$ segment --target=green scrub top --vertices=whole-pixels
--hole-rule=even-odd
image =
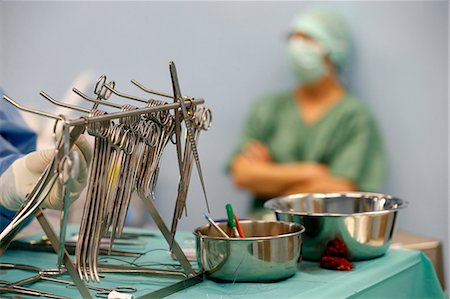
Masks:
[[[351,96],[347,94],[318,120],[311,124],[306,123],[301,119],[298,106],[292,92],[265,98],[257,102],[251,111],[250,116],[240,138],[235,154],[239,153],[246,143],[252,140],[257,140],[268,146],[273,162],[285,163],[305,161],[322,163],[327,165],[334,176],[343,177],[355,183],[359,191],[374,192],[380,192],[384,183],[386,160],[382,139],[372,116],[363,104]],[[255,199],[253,209],[262,208],[264,200]]]

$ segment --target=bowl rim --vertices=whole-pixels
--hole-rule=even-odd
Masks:
[[[209,223],[196,228],[193,232],[194,235],[202,239],[211,239],[224,240],[232,242],[258,241],[259,240],[273,240],[275,239],[291,237],[303,234],[306,230],[304,226],[298,223],[291,222],[287,221],[283,221],[271,220],[270,221],[264,220],[254,220],[248,219],[250,220],[241,220],[240,223],[256,222],[280,224],[283,224],[291,226],[298,226],[300,231],[292,232],[273,236],[253,237],[238,238],[234,237],[227,238],[220,236],[209,236],[201,234],[200,230],[207,227],[212,227]],[[224,223],[227,221],[216,221],[216,223]]]
[[[264,203],[264,207],[273,211],[277,214],[299,215],[302,216],[321,216],[340,217],[357,216],[378,215],[391,213],[407,207],[409,202],[393,196],[381,193],[365,192],[358,192],[344,192],[322,193],[301,193],[293,194],[285,196],[277,197],[269,200]],[[316,198],[351,197],[380,197],[392,199],[398,201],[399,205],[395,208],[386,209],[377,211],[373,211],[353,213],[315,213],[296,211],[288,211],[279,209],[271,206],[275,203],[282,201],[293,198],[315,197]]]

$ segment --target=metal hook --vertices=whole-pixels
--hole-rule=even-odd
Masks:
[[[38,110],[26,107],[19,104],[9,97],[5,95],[3,95],[3,99],[4,99],[10,103],[17,108],[23,111],[32,113],[38,115],[54,119],[61,120],[62,120],[61,116],[56,115],[45,112]]]
[[[137,101],[144,103],[146,103],[149,101],[146,99],[134,96],[124,93],[118,91],[113,88],[115,87],[111,87],[109,83],[107,84],[102,85],[111,92],[120,97]]]
[[[169,98],[173,98],[173,96],[169,94],[165,93],[150,89],[146,87],[134,79],[132,79],[131,82],[133,84],[142,90],[148,93],[149,93],[165,97]]]
[[[122,107],[121,105],[109,102],[96,100],[92,98],[91,98],[76,88],[73,88],[72,91],[84,99],[88,101],[99,105],[103,105],[119,109],[123,108]]]
[[[69,104],[59,101],[56,100],[43,91],[42,92],[41,90],[40,95],[45,98],[52,103],[58,106],[59,106],[71,109],[82,112],[87,113],[91,112],[90,111],[90,110],[73,105]]]
[[[173,99],[175,97],[172,95],[167,93],[161,92],[145,87],[145,86],[134,79],[132,79],[131,82],[133,84],[145,92],[157,95],[164,97]],[[182,97],[186,100],[191,99],[193,98],[186,96]]]

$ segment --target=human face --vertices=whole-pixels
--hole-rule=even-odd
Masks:
[[[289,59],[295,73],[303,84],[310,84],[316,82],[329,73],[329,69],[326,57],[327,57],[326,49],[322,45],[321,43],[306,34],[300,32],[296,32],[290,35],[288,43],[288,49]]]

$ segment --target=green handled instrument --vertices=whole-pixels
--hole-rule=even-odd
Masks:
[[[227,215],[228,219],[228,225],[232,228],[234,236],[238,238],[240,237],[237,229],[237,225],[234,217],[234,213],[232,207],[230,203],[227,203],[226,206]]]

